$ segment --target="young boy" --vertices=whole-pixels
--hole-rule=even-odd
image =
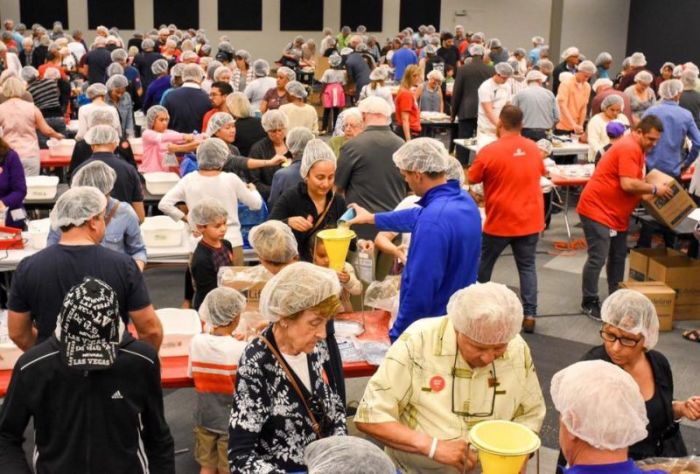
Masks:
[[[197,231],[202,237],[191,257],[190,266],[195,293],[193,302],[195,310],[198,310],[205,297],[209,292],[217,287],[217,277],[220,266],[231,266],[233,259],[233,251],[232,244],[224,239],[227,229],[227,219],[228,215],[225,207],[216,199],[209,198],[201,201],[190,210],[188,216],[188,222],[191,228]]]
[[[246,298],[236,290],[225,286],[211,290],[204,299],[199,312],[200,317],[206,324],[204,333],[195,335],[191,342],[188,369],[188,375],[193,378],[197,397],[195,413],[195,459],[201,466],[200,474],[223,474],[229,472],[227,452],[228,446],[228,422],[230,416],[235,374],[239,359],[247,343],[235,339],[232,335],[238,324],[240,315],[246,304]]]
[[[341,297],[341,301],[344,312],[352,312],[353,310],[350,300],[350,295],[356,296],[361,294],[363,289],[362,284],[356,276],[352,266],[349,262],[344,262],[343,270],[337,273],[340,282],[343,289]],[[313,263],[318,266],[328,268],[330,263],[323,240],[319,238],[316,232],[309,241],[311,254],[313,258]]]

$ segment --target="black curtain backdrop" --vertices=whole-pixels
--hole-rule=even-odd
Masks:
[[[235,30],[258,31],[262,31],[262,0],[218,0],[218,30]]]
[[[343,26],[349,26],[354,32],[358,25],[364,25],[368,31],[373,32],[382,31],[383,13],[383,0],[341,0],[341,19],[339,29]]]
[[[280,23],[280,31],[320,31],[324,28],[323,21],[323,0],[281,0]]]
[[[199,28],[199,0],[154,0],[154,27],[157,28],[162,24],[175,24],[179,29]]]
[[[415,32],[420,24],[427,25],[432,24],[440,32],[440,24],[441,2],[437,0],[401,0],[400,5],[400,31],[410,26]]]
[[[88,26],[92,31],[101,25],[127,30],[132,30],[135,28],[134,11],[134,0],[88,0]]]
[[[30,29],[32,24],[39,23],[50,31],[53,26],[54,21],[60,21],[65,31],[69,28],[68,19],[68,11],[67,0],[53,0],[48,2],[44,2],[37,0],[20,0],[20,21]]]

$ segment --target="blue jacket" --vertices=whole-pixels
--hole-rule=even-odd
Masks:
[[[377,229],[413,233],[406,266],[402,274],[399,311],[397,318],[389,334],[392,341],[396,340],[406,328],[418,319],[444,315],[449,298],[457,291],[476,282],[481,248],[481,218],[477,207],[472,198],[461,189],[457,181],[452,180],[428,191],[417,204],[421,207],[398,211],[375,214],[375,222]]]
[[[631,459],[625,462],[597,465],[576,465],[564,470],[564,474],[664,474],[665,471],[658,470],[644,471],[635,465]]]
[[[692,163],[698,155],[698,151],[700,147],[700,132],[695,124],[692,114],[687,110],[679,106],[677,102],[670,100],[665,100],[647,109],[643,116],[654,115],[661,119],[664,129],[659,140],[652,150],[646,153],[646,163],[648,169],[655,169],[675,177],[680,177],[682,164],[688,165]],[[682,149],[686,137],[690,138],[692,145],[691,152],[686,156],[682,156]]]

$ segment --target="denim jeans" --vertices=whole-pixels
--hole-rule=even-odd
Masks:
[[[613,237],[609,227],[580,215],[582,225],[588,249],[588,257],[583,269],[582,280],[582,291],[584,299],[598,297],[598,282],[603,266],[606,265],[609,295],[617,290],[624,277],[625,263],[627,252],[627,231],[618,232]]]
[[[503,237],[495,236],[484,233],[482,237],[482,247],[481,258],[478,276],[478,281],[482,283],[490,281],[493,268],[499,256],[507,246],[511,246],[518,271],[520,283],[520,292],[525,316],[537,316],[537,285],[536,262],[536,249],[539,233],[516,237]]]

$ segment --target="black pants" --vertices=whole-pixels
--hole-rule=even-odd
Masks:
[[[542,139],[546,138],[546,129],[523,128],[521,131],[521,135],[532,140],[536,142]]]
[[[477,118],[470,118],[468,119],[460,119],[458,122],[458,129],[457,138],[470,138],[475,137],[477,125]],[[464,166],[468,165],[469,159],[469,151],[462,147],[457,147],[456,153],[456,157],[460,162]]]
[[[322,127],[326,130],[327,133],[332,133],[335,128],[335,123],[336,125],[337,118],[341,111],[342,108],[336,107],[334,108],[324,108],[322,123]]]
[[[699,243],[697,239],[691,237],[690,243],[688,249],[688,257],[698,259],[699,255]],[[695,195],[691,195],[691,196],[697,205],[700,206],[700,197]]]

